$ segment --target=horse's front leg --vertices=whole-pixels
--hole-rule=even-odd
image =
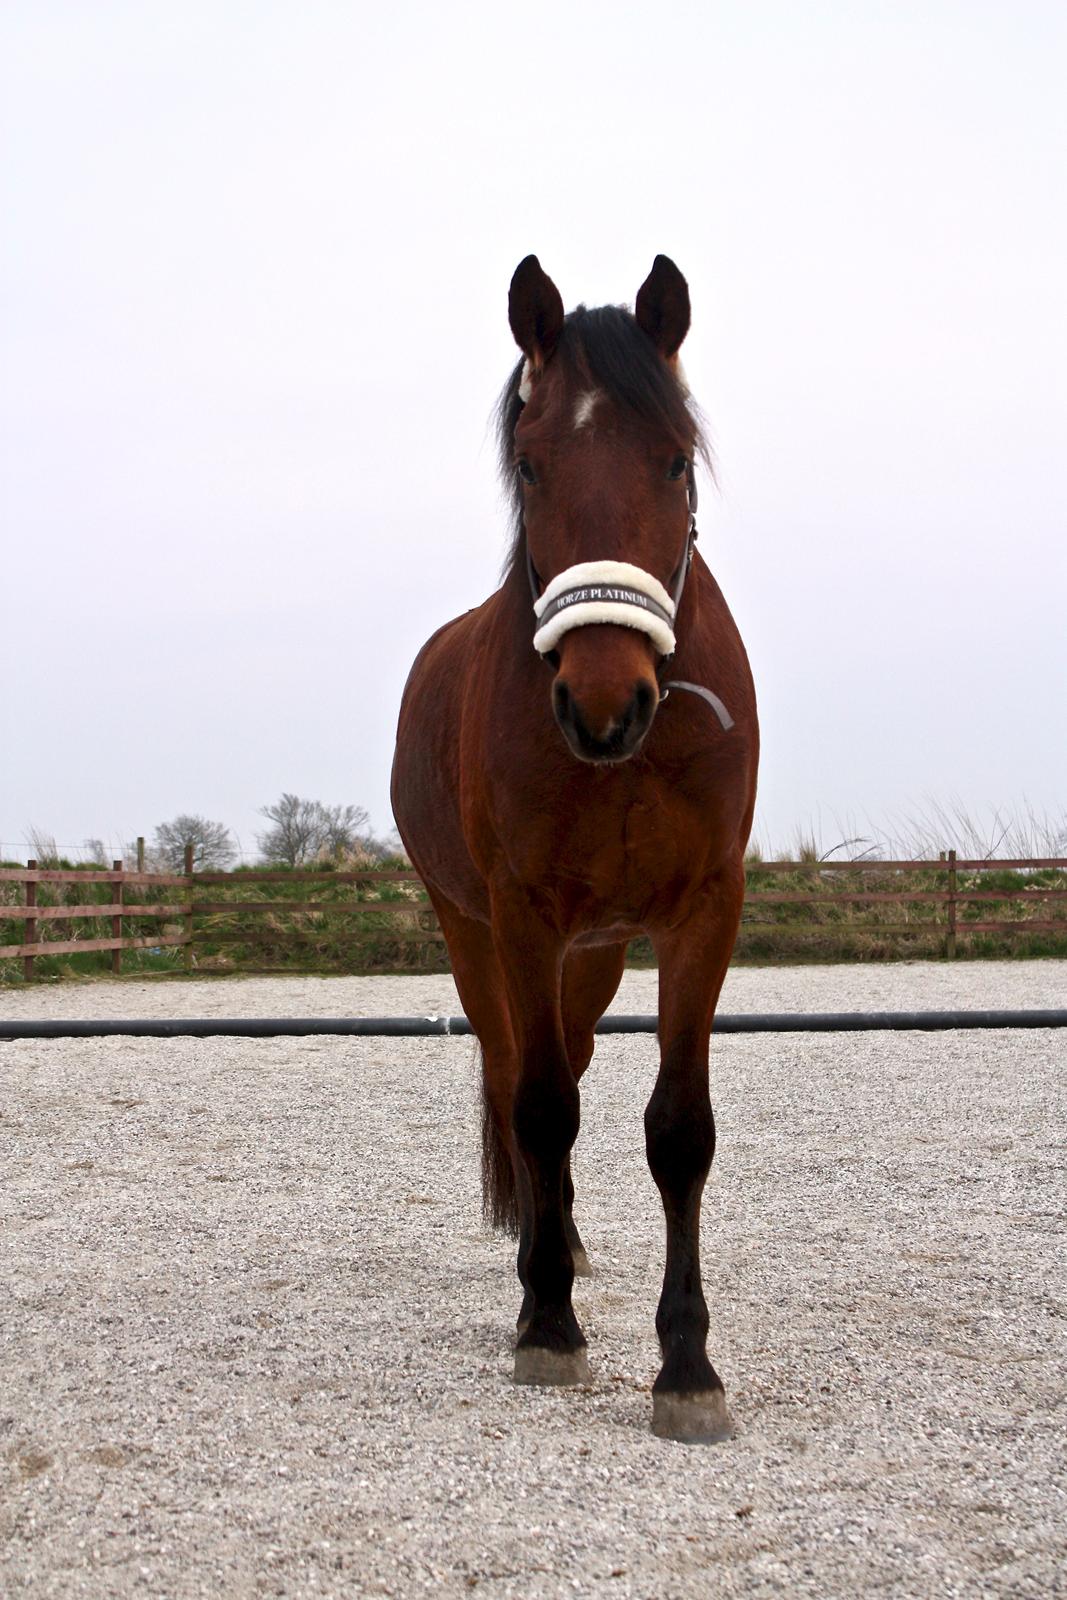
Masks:
[[[493,932],[506,983],[520,1065],[513,1112],[515,1144],[523,1169],[520,1187],[523,1204],[519,1272],[526,1291],[515,1358],[515,1382],[537,1384],[571,1384],[589,1381],[586,1343],[570,1302],[575,1269],[566,1225],[565,1184],[568,1156],[579,1129],[579,1091],[566,1048],[561,1009],[562,939],[517,893],[493,897]]]
[[[648,1163],[662,1198],[666,1222],[666,1266],[656,1322],[664,1363],[653,1387],[653,1431],[662,1438],[708,1442],[731,1436],[732,1428],[722,1384],[706,1353],[709,1320],[701,1279],[699,1240],[701,1198],[714,1153],[715,1129],[708,1084],[710,1027],[736,934],[743,897],[743,873],[739,867],[706,889],[683,924],[654,936],[660,972],[659,1031],[662,1064],[645,1115]]]

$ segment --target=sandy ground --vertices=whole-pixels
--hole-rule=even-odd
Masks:
[[[726,1382],[738,1437],[714,1448],[665,1444],[649,1432],[663,1219],[643,1158],[641,1113],[656,1068],[651,1037],[604,1038],[583,1088],[583,1128],[577,1152],[578,1216],[597,1274],[575,1288],[594,1375],[582,1391],[518,1390],[509,1380],[517,1293],[509,1245],[479,1225],[475,1064],[470,1040],[64,1041],[0,1044],[0,1594],[6,1596],[565,1596],[1046,1596],[1067,1591],[1065,1034],[1043,1032],[722,1037],[712,1053],[719,1150],[705,1207],[704,1250],[714,1359]],[[0,994],[0,1014],[30,1016],[407,1014],[459,1009],[448,978],[98,982]],[[724,1009],[798,1010],[1067,1005],[1067,963],[966,964],[732,972]],[[619,1009],[652,1010],[655,976],[636,972],[625,979]]]

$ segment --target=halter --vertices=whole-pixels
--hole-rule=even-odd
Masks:
[[[684,549],[668,590],[651,574],[630,563],[611,561],[582,562],[562,571],[543,590],[526,541],[527,572],[537,624],[533,642],[538,654],[558,666],[555,648],[562,636],[573,628],[603,622],[630,627],[647,633],[661,657],[657,670],[658,678],[667,670],[676,646],[674,623],[692,561],[694,544],[697,537],[696,516],[698,498],[692,462],[686,468],[689,520]]]
[[[526,540],[527,574],[537,625],[532,643],[542,658],[558,670],[559,658],[555,645],[569,629],[596,623],[627,626],[647,633],[660,655],[656,670],[661,702],[666,700],[672,688],[689,692],[701,698],[713,711],[725,733],[735,724],[724,702],[706,687],[681,680],[666,680],[676,646],[674,624],[692,561],[697,533],[696,517],[698,494],[692,460],[687,462],[686,472],[689,518],[684,548],[668,592],[654,576],[629,563],[609,561],[578,563],[559,574],[543,589]],[[529,360],[523,367],[518,394],[524,405],[533,391]]]

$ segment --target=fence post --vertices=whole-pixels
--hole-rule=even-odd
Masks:
[[[27,914],[24,924],[23,944],[33,944],[37,937],[37,919],[29,914],[31,908],[37,905],[37,883],[27,880],[24,885]],[[24,959],[24,979],[28,981],[33,979],[34,955],[26,955]],[[37,860],[32,858],[27,860],[27,871],[37,871]]]
[[[143,874],[145,869],[145,840],[143,836],[138,836],[136,842],[137,874]]]
[[[122,968],[122,948],[117,948],[112,951],[112,971],[114,975],[120,975]],[[112,937],[122,939],[122,912],[112,917]],[[113,886],[113,902],[121,905],[123,898],[123,884],[120,878]],[[123,869],[123,862],[119,860],[113,860],[113,870],[120,873]]]
[[[947,854],[948,866],[948,884],[946,952],[947,959],[956,959],[957,920],[957,905],[956,901],[957,885],[957,853],[955,849],[950,849]]]
[[[193,926],[193,920],[191,909],[185,920],[187,941],[184,947],[184,965],[186,972],[190,972],[192,968],[193,954],[192,944]],[[192,876],[193,870],[193,846],[190,842],[185,844],[184,853],[184,871],[187,878],[187,888],[190,904],[192,900],[193,892]]]

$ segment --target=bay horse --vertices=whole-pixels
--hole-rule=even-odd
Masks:
[[[689,1441],[723,1438],[732,1431],[721,1382],[705,1352],[709,1325],[699,1261],[699,1209],[716,1142],[708,1082],[711,1023],[741,917],[746,844],[753,814],[758,748],[756,704],[746,653],[719,587],[695,549],[696,461],[709,455],[677,355],[690,323],[689,287],[675,263],[658,255],[631,312],[614,306],[565,312],[559,292],[533,255],[519,265],[510,284],[508,321],[522,354],[497,405],[501,466],[515,516],[503,583],[486,601],[434,633],[413,664],[400,712],[392,785],[395,822],[444,929],[459,996],[482,1047],[483,1197],[487,1220],[519,1235],[518,1274],[523,1292],[513,1372],[519,1384],[588,1383],[587,1345],[572,1306],[572,1280],[590,1269],[572,1214],[570,1152],[579,1128],[579,1082],[593,1055],[595,1025],[619,987],[628,940],[647,933],[659,965],[659,1072],[645,1115],[647,1158],[666,1213],[666,1266],[656,1319],[663,1364],[653,1386],[653,1432]]]

